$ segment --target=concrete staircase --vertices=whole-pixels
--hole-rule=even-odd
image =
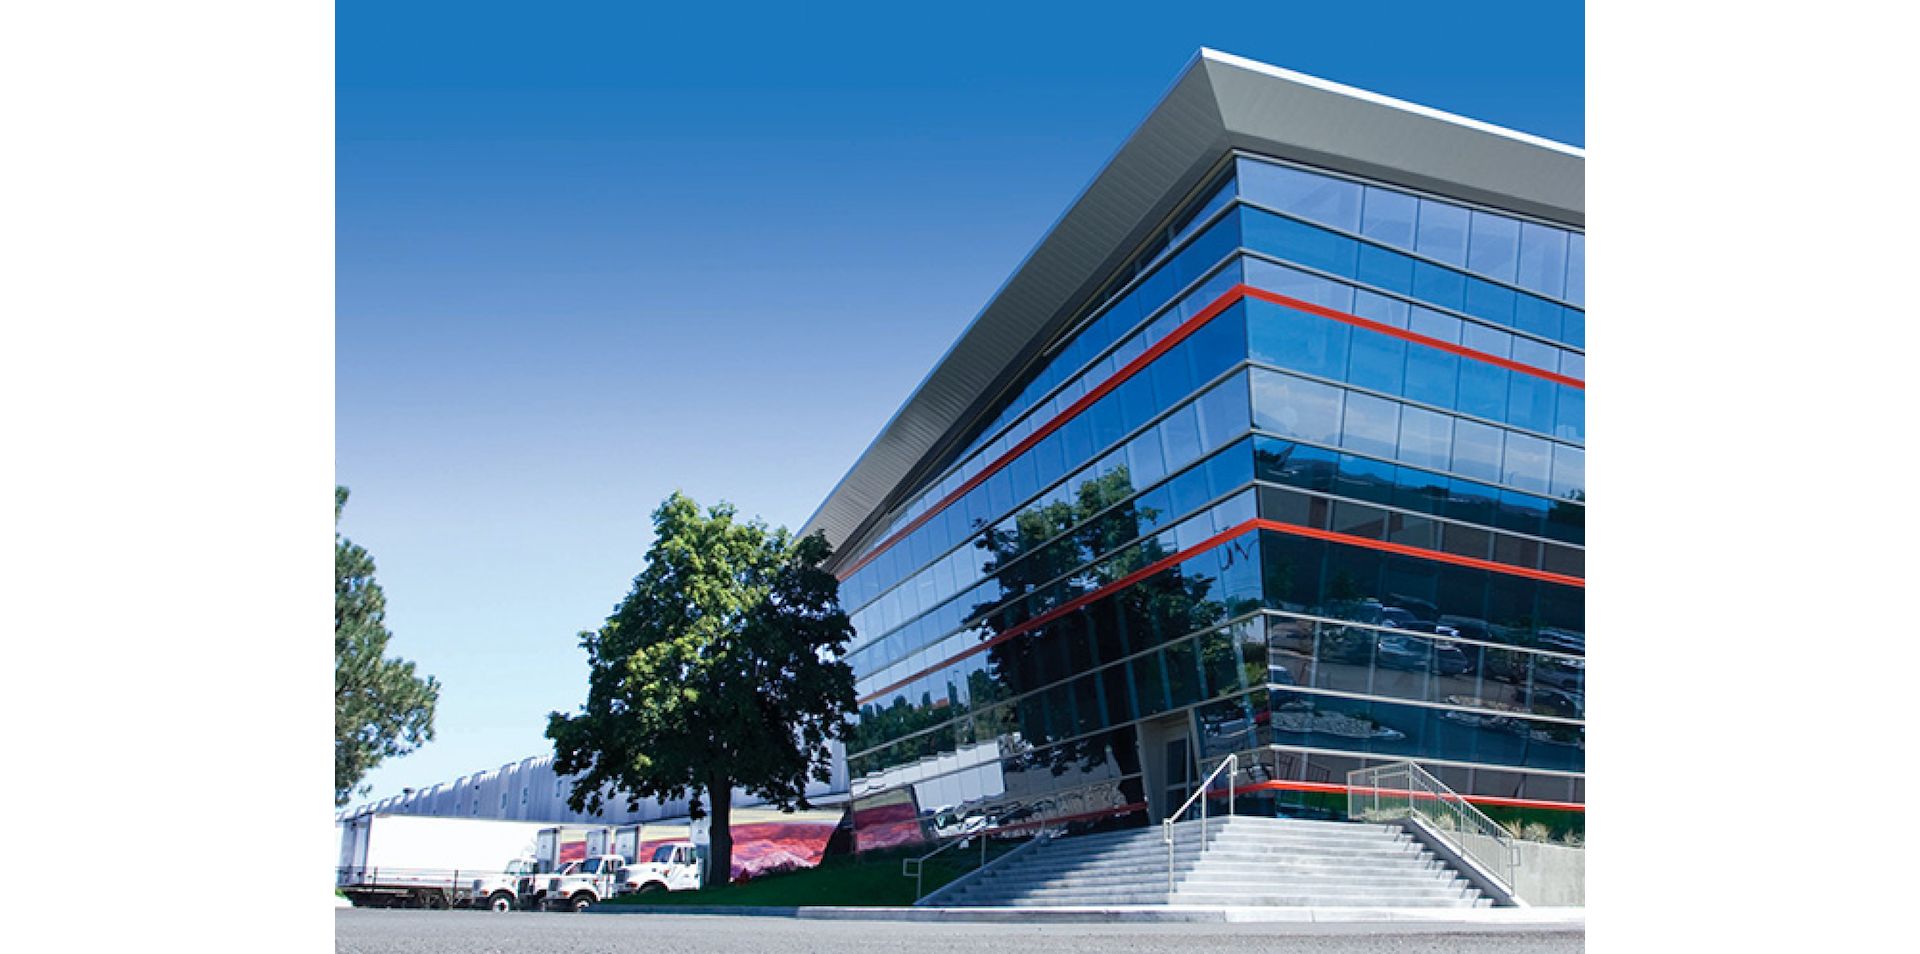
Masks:
[[[1167,877],[1168,855],[1159,827],[1059,838],[1036,847],[934,900],[942,906],[986,906],[1235,905],[1398,908],[1407,907],[1489,907],[1493,902],[1396,826],[1238,816],[1209,820],[1204,847],[1198,820],[1175,824],[1174,889],[1169,896]]]

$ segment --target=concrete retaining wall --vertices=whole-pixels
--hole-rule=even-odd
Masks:
[[[1584,848],[1516,840],[1520,863],[1516,875],[1516,893],[1529,905],[1543,907],[1584,906]]]

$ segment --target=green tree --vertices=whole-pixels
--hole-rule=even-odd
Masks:
[[[735,786],[784,810],[810,807],[804,795],[809,780],[830,780],[830,740],[843,737],[846,717],[855,711],[852,669],[840,659],[854,630],[838,602],[838,581],[821,566],[832,550],[821,534],[796,539],[757,521],[736,522],[734,508],[724,504],[703,511],[677,491],[653,512],[655,539],[629,593],[598,631],[580,634],[589,661],[588,698],[578,715],[551,714],[546,734],[555,743],[556,772],[574,777],[568,804],[576,811],[598,811],[606,799],[624,794],[631,809],[643,798],[666,800],[690,797],[690,816],[712,817],[707,885],[726,884],[731,872],[730,797]]]
[[[345,805],[368,772],[386,758],[404,755],[433,739],[433,717],[440,686],[432,677],[417,677],[413,662],[384,656],[391,634],[384,625],[385,594],[374,578],[374,561],[365,549],[338,535],[337,524],[349,493],[345,487],[336,487],[336,804]]]

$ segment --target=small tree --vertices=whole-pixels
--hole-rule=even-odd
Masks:
[[[724,504],[703,511],[677,491],[653,512],[655,539],[629,593],[598,631],[580,634],[589,661],[588,698],[578,715],[551,714],[546,734],[555,743],[557,773],[575,776],[568,802],[574,811],[599,811],[606,797],[625,795],[630,809],[642,799],[689,799],[692,818],[711,817],[711,849],[705,884],[714,887],[730,881],[732,841],[729,827],[732,791],[736,786],[784,810],[809,808],[804,792],[810,780],[830,781],[830,740],[841,737],[854,706],[853,674],[841,658],[853,628],[838,603],[838,581],[821,567],[832,551],[821,534],[798,539],[756,521],[736,522],[734,508]]]
[[[336,805],[345,805],[367,773],[386,758],[404,755],[433,739],[433,715],[440,685],[431,677],[415,677],[413,662],[384,656],[391,634],[384,625],[384,593],[373,577],[375,566],[369,553],[336,532]],[[336,526],[348,496],[346,487],[336,487]]]

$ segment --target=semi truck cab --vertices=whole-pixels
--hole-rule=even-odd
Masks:
[[[631,866],[627,870],[623,886],[627,891],[638,892],[697,890],[701,884],[701,860],[692,842],[680,842],[657,847],[649,859]]]
[[[475,879],[469,897],[471,905],[499,912],[512,911],[526,906],[531,899],[538,870],[534,859],[523,857],[510,861],[500,873]]]
[[[622,892],[622,870],[627,867],[624,857],[612,854],[601,854],[568,864],[559,871],[545,877],[543,889],[537,894],[542,906],[550,909],[582,911],[594,904]]]

